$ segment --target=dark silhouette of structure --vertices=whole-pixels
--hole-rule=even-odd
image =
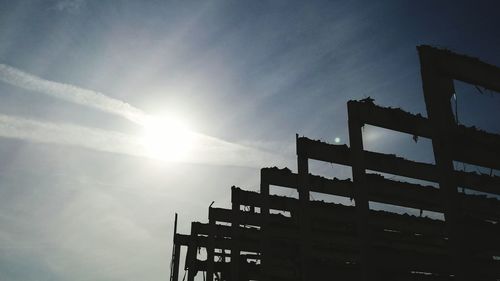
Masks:
[[[177,281],[181,246],[187,246],[185,266],[188,281],[194,280],[195,275],[201,272],[207,280],[436,280],[500,280],[500,200],[500,176],[455,170],[454,161],[500,170],[500,136],[457,124],[450,101],[454,93],[453,79],[458,80],[500,92],[500,69],[470,57],[427,46],[418,46],[427,118],[398,109],[376,106],[371,98],[347,102],[350,146],[331,144],[297,136],[296,142],[298,165],[297,175],[288,169],[266,168],[261,169],[260,193],[247,191],[235,187],[231,189],[232,209],[209,208],[208,223],[192,222],[190,235],[178,234],[175,229],[171,281]],[[363,150],[362,127],[366,124],[413,135],[415,140],[422,137],[432,140],[435,164],[419,163],[392,155]],[[351,166],[353,179],[330,179],[310,174],[308,164],[309,159]],[[442,213],[444,220],[374,210],[369,207],[370,201]],[[353,198],[356,205],[349,206],[310,200],[310,192]],[[270,195],[270,186],[279,186],[298,190],[299,199]],[[384,173],[437,183],[439,188],[423,185],[411,180],[404,182],[392,180],[374,172]],[[200,248],[206,249],[206,258],[199,254]],[[488,197],[478,192],[493,194],[498,197]],[[465,193],[463,187],[470,191]]]

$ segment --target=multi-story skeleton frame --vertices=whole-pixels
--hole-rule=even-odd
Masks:
[[[298,173],[292,173],[289,169],[265,168],[261,169],[260,192],[249,192],[235,187],[231,189],[232,209],[209,208],[209,223],[192,223],[190,235],[178,234],[175,229],[171,281],[178,281],[180,253],[181,246],[187,246],[185,266],[188,281],[192,281],[200,271],[207,280],[440,280],[500,280],[500,176],[461,171],[454,168],[454,160],[500,171],[500,136],[458,124],[454,116],[450,100],[455,92],[453,81],[458,80],[500,92],[500,69],[473,58],[426,46],[418,46],[427,117],[408,113],[402,110],[377,106],[370,99],[348,102],[349,145],[336,145],[296,136]],[[416,162],[392,155],[364,150],[362,128],[366,124],[429,139],[433,142],[434,164]],[[352,179],[330,179],[309,173],[309,159],[349,166],[352,170]],[[445,219],[439,219],[371,210],[370,202],[375,202],[441,213]],[[312,192],[346,197],[355,200],[353,207],[310,200]],[[279,186],[297,190],[298,198],[284,197],[270,194],[270,186]],[[396,175],[411,179],[405,182],[393,180],[377,173]],[[424,185],[418,180],[436,183],[437,187]],[[198,252],[203,247],[206,257],[200,260]],[[472,192],[460,192],[458,187],[466,188]]]

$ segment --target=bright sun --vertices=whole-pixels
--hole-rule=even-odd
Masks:
[[[145,149],[148,156],[154,158],[167,161],[179,161],[185,159],[188,155],[194,139],[194,135],[187,124],[176,118],[152,117],[144,124],[143,143]]]

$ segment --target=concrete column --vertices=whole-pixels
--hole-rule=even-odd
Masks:
[[[300,256],[301,278],[302,281],[307,281],[311,280],[310,275],[310,260],[312,257],[310,253],[311,251],[310,219],[309,210],[309,201],[310,193],[308,181],[309,175],[308,162],[307,153],[306,155],[307,147],[302,146],[297,135],[297,147],[298,169],[298,182],[299,204],[298,216],[300,235]]]
[[[362,124],[359,117],[359,112],[357,109],[356,104],[352,102],[348,102],[348,119],[350,150],[350,159],[352,170],[355,205],[357,216],[357,227],[360,250],[360,260],[362,269],[361,274],[361,280],[365,280],[365,281],[373,279],[372,273],[374,274],[372,263],[375,262],[369,257],[371,256],[370,243],[370,230],[368,226],[369,214],[369,205],[368,192],[366,182],[366,178],[363,143],[362,136]]]

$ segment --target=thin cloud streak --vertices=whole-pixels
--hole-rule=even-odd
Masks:
[[[139,137],[118,132],[86,127],[70,124],[66,124],[43,122],[0,114],[0,137],[18,139],[32,142],[73,146],[85,148],[93,150],[149,158],[155,158],[145,148],[142,139]],[[196,136],[198,145],[191,151],[190,156],[180,160],[178,162],[217,165],[230,165],[246,167],[257,167],[276,158],[273,154],[242,146],[221,141],[217,139],[198,134]]]
[[[293,162],[293,158],[276,153],[267,152],[256,148],[228,142],[208,136],[200,134],[195,134],[197,145],[194,146],[186,162],[236,166],[258,168],[265,166],[290,166]]]
[[[94,128],[90,128],[69,124],[60,124],[38,121],[5,115],[0,115],[0,137],[17,139],[41,143],[56,144],[82,147],[94,150],[137,156],[145,156],[140,151],[144,149],[140,146],[140,140],[136,137],[117,132],[108,131]]]
[[[120,116],[133,122],[139,124],[144,124],[148,116],[142,110],[138,109],[127,103],[116,99],[111,98],[102,93],[78,87],[73,85],[56,82],[44,79],[8,65],[0,64],[0,80],[11,85],[34,92],[45,94],[53,97],[77,104],[90,107],[108,113]]]
[[[4,115],[0,115],[0,136],[40,142],[79,146],[96,150],[138,156],[152,157],[146,153],[139,137],[127,135],[122,133],[90,128],[67,124],[58,124],[41,122]],[[145,125],[152,116],[145,113],[141,110],[125,102],[109,97],[102,93],[78,87],[73,85],[50,81],[5,64],[0,64],[0,81],[24,89],[95,109],[122,117],[139,125]],[[264,164],[276,164],[276,159],[280,159],[277,163],[285,163],[287,160],[274,154],[250,147],[229,142],[214,137],[192,132],[197,144],[190,156],[180,162],[215,164],[220,165],[234,165],[248,167],[258,167]]]

